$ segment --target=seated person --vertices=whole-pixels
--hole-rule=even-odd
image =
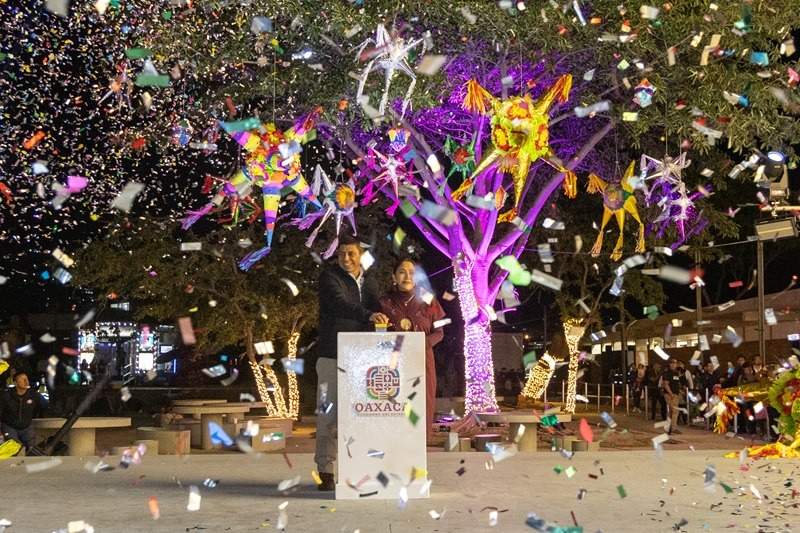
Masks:
[[[41,416],[47,407],[47,401],[36,391],[32,389],[29,384],[28,375],[22,371],[18,371],[14,376],[14,387],[3,391],[0,397],[0,418],[3,436],[7,439],[13,439],[19,441],[27,450],[35,444],[35,434],[32,425],[32,419]]]

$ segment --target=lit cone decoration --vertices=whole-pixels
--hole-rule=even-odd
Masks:
[[[541,398],[549,383],[555,370],[556,365],[556,361],[547,351],[533,366],[529,374],[524,388],[521,394],[525,398],[533,400],[537,400]]]

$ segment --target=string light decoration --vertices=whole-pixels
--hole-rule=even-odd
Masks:
[[[297,421],[299,414],[299,402],[300,398],[297,377],[295,371],[287,370],[287,386],[288,406],[276,374],[270,365],[262,365],[254,361],[250,361],[251,368],[255,379],[258,392],[262,402],[266,404],[267,413],[269,417],[290,418]],[[292,361],[296,360],[300,335],[300,331],[292,331],[287,343],[287,360]],[[265,378],[274,385],[272,389],[274,399],[269,395],[270,390],[266,384]]]
[[[564,333],[569,352],[567,392],[565,403],[565,412],[574,414],[576,406],[575,402],[578,373],[579,357],[580,352],[578,348],[579,341],[583,336],[586,328],[581,319],[569,318],[563,321],[563,325]]]
[[[538,360],[529,373],[525,386],[522,392],[522,396],[532,399],[537,400],[541,398],[555,370],[556,361],[549,353],[545,352],[543,356]]]
[[[454,289],[458,295],[461,313],[465,323],[465,339],[464,343],[465,361],[465,414],[495,412],[499,410],[496,400],[492,354],[491,333],[487,318],[480,312],[471,277],[471,266],[458,257],[455,264]]]
[[[287,370],[288,396],[289,401],[287,413],[289,418],[297,421],[299,414],[299,403],[300,397],[296,373],[293,371]],[[300,331],[293,331],[291,334],[287,343],[287,356],[290,361],[295,361],[297,354],[300,335]]]
[[[273,391],[276,416],[283,418],[288,418],[288,413],[286,407],[286,402],[284,397],[282,388],[271,365],[260,365],[267,380],[273,384]]]
[[[250,365],[255,379],[258,392],[261,400],[265,404],[267,411],[269,417],[276,417],[278,416],[276,407],[271,398],[262,373],[262,369],[263,367],[254,361],[250,361]]]

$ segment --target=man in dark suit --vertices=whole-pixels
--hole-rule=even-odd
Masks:
[[[319,331],[318,358],[316,368],[318,380],[317,411],[317,423],[315,461],[322,483],[317,487],[321,490],[334,490],[334,466],[337,456],[337,404],[337,338],[339,332],[372,331],[374,323],[388,324],[388,318],[380,312],[379,293],[377,282],[365,273],[361,266],[362,246],[354,237],[346,235],[340,239],[337,250],[337,264],[324,268],[319,279]]]
[[[2,423],[2,434],[7,439],[14,439],[20,442],[27,450],[35,444],[35,433],[32,423],[33,419],[42,415],[47,407],[47,402],[42,395],[30,387],[27,373],[23,371],[17,371],[14,376],[15,387],[0,392],[0,419]]]

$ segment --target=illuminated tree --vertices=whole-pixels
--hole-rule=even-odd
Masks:
[[[152,47],[166,70],[178,64],[192,78],[188,88],[202,104],[185,110],[185,119],[206,125],[209,118],[248,113],[280,120],[322,105],[330,128],[320,128],[328,143],[349,149],[362,182],[379,174],[372,150],[387,154],[386,125],[409,130],[409,158],[421,196],[398,189],[398,199],[390,186],[383,189],[393,207],[397,203],[428,243],[452,261],[464,322],[468,412],[495,409],[489,338],[494,302],[509,274],[494,263],[506,255],[520,257],[540,216],[570,171],[609,176],[610,131],[619,133],[619,146],[643,148],[656,159],[687,146],[714,162],[726,149],[745,150],[761,145],[777,147],[796,137],[800,123],[789,116],[799,108],[791,84],[764,67],[788,61],[794,45],[789,41],[794,5],[787,0],[755,5],[721,4],[712,8],[698,0],[627,10],[616,2],[575,3],[566,9],[548,5],[520,9],[524,3],[499,3],[476,0],[398,2],[371,0],[362,6],[336,2],[262,0],[258,2],[188,5],[153,18],[144,44]],[[567,73],[575,80],[567,101],[556,103],[548,114],[552,159],[541,153],[509,165],[506,146],[494,164],[480,166],[506,139],[488,139],[491,119],[481,106],[491,98],[474,89],[470,98],[467,82],[474,80],[501,103],[530,94],[536,100]],[[361,64],[352,65],[356,46],[379,25],[386,25],[392,43],[424,41],[430,58],[401,58],[418,71],[406,114],[403,99],[410,91],[406,77],[358,86],[358,72],[376,56],[384,58],[386,49],[360,49]],[[474,161],[480,171],[471,177],[471,192],[455,200],[461,181],[448,182],[445,167],[465,164],[464,152],[453,151],[449,139],[461,147],[474,146]],[[725,161],[712,178],[715,192],[722,190],[730,161]],[[382,126],[371,102],[389,102]],[[514,206],[519,214],[499,219],[496,213]],[[705,184],[697,169],[687,187]],[[505,207],[486,208],[493,200],[502,205],[504,194],[512,198]],[[697,200],[707,217],[712,215],[708,201]],[[753,51],[745,60],[737,50]],[[570,192],[583,187],[570,181]],[[362,91],[367,100],[353,98]]]
[[[503,256],[521,256],[540,214],[571,173],[582,166],[614,125],[607,118],[580,120],[556,102],[552,103],[557,117],[551,120],[550,145],[563,162],[554,157],[549,161],[533,158],[530,173],[523,173],[521,183],[516,183],[518,162],[525,156],[518,152],[504,154],[482,168],[480,162],[498,147],[490,139],[491,132],[496,140],[496,123],[484,114],[473,112],[464,102],[469,96],[469,82],[476,81],[500,102],[515,101],[514,94],[527,95],[530,87],[542,87],[533,96],[533,100],[547,98],[551,86],[565,88],[559,84],[566,72],[543,56],[539,63],[517,63],[502,54],[494,57],[495,63],[484,59],[492,50],[481,49],[455,58],[446,69],[447,79],[440,104],[403,117],[395,109],[389,121],[408,131],[408,154],[415,173],[414,181],[401,198],[395,198],[391,188],[381,189],[389,202],[401,203],[401,210],[430,246],[448,258],[453,264],[454,290],[458,296],[465,333],[464,346],[467,413],[497,410],[491,353],[491,321],[496,318],[494,304],[509,273],[494,263]],[[321,128],[323,136],[333,143],[339,142],[338,134],[343,131],[343,143],[354,155],[363,180],[368,180],[376,173],[369,164],[369,149],[388,150],[385,128],[349,123],[347,114],[341,113],[336,124]],[[474,160],[478,162],[477,171],[470,178],[470,191],[457,200],[440,161],[449,138],[465,146],[474,141]],[[497,212],[518,202],[518,211],[503,219]],[[514,186],[514,198],[505,201],[505,188]],[[586,83],[573,87],[573,94],[580,94]],[[503,86],[503,79],[513,80],[510,86]]]

